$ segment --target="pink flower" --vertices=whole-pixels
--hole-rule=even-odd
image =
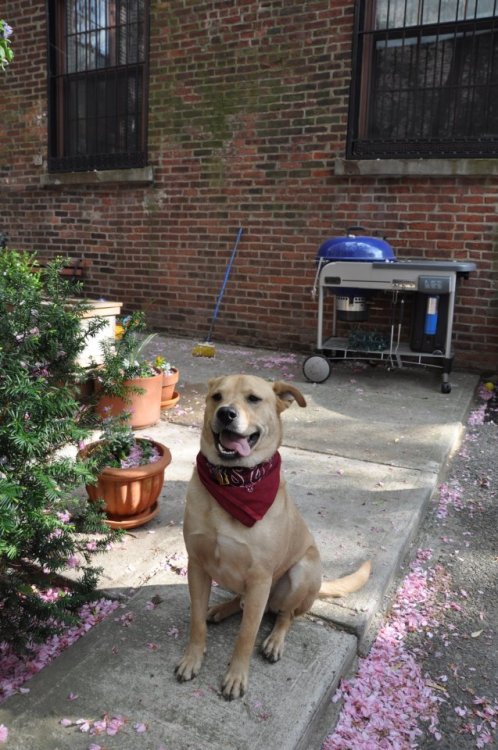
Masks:
[[[79,622],[75,625],[65,628],[61,634],[53,636],[43,643],[33,644],[31,656],[27,658],[22,658],[16,655],[11,648],[5,644],[0,649],[0,703],[17,692],[22,692],[21,686],[35,674],[57,657],[65,649],[71,645],[95,625],[101,621],[119,606],[117,602],[102,598],[96,602],[87,603],[79,611]],[[39,592],[33,587],[34,592],[50,601],[55,601],[59,595],[65,593],[63,589],[51,589],[46,592]],[[62,719],[60,723],[64,726],[71,726],[75,723],[68,719]],[[23,690],[28,693],[28,688]]]
[[[7,742],[8,736],[8,729],[5,725],[1,724],[0,727],[0,742],[3,743]]]
[[[50,588],[42,592],[38,592],[40,599],[47,603],[54,602],[64,593],[61,589],[56,589]]]
[[[114,716],[109,720],[108,725],[106,731],[109,736],[114,736],[121,729],[125,722],[122,716]]]
[[[487,388],[485,384],[481,383],[479,388],[478,391],[478,396],[481,400],[486,401],[492,399],[494,395],[494,391]]]
[[[471,426],[476,426],[484,424],[485,417],[486,411],[486,403],[485,403],[470,414],[468,420],[468,424]]]
[[[438,720],[438,699],[426,682],[420,666],[403,642],[412,629],[427,629],[437,625],[434,588],[436,582],[439,587],[444,587],[445,579],[441,571],[435,569],[439,577],[435,583],[420,564],[431,556],[431,550],[420,550],[393,603],[393,614],[380,630],[368,656],[360,660],[358,672],[354,679],[343,680],[332,702],[344,699],[344,704],[335,731],[326,738],[321,750],[374,750],[415,747],[417,738],[421,733],[417,726],[420,719],[426,724],[431,735],[436,736]]]

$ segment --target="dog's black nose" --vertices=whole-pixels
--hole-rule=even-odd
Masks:
[[[224,407],[220,407],[217,412],[217,418],[220,423],[227,426],[235,420],[237,416],[237,411],[233,407],[228,406]]]

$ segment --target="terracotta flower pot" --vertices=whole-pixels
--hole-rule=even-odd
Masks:
[[[150,440],[161,455],[158,461],[145,465],[127,469],[107,467],[101,472],[95,485],[85,485],[90,501],[95,502],[102,499],[105,503],[107,518],[107,524],[113,528],[132,528],[140,526],[146,523],[156,516],[159,511],[158,498],[163,486],[165,469],[171,461],[171,454],[168,448],[160,443]],[[85,458],[98,441],[85,446],[78,454],[80,458]]]
[[[171,368],[171,372],[163,373],[161,400],[161,408],[164,409],[175,405],[178,401],[179,397],[175,390],[175,387],[179,379],[179,372],[177,368]]]
[[[124,411],[131,411],[129,423],[132,428],[137,429],[151,426],[159,421],[161,410],[161,393],[163,373],[160,372],[153,376],[145,378],[137,378],[124,382],[127,387],[136,387],[143,389],[144,393],[136,393],[129,391],[127,400],[114,396],[103,394],[95,406],[96,413],[102,418],[118,415]],[[96,390],[102,389],[97,379],[96,384]]]

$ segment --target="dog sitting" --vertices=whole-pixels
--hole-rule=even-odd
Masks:
[[[282,440],[281,413],[295,401],[302,407],[306,406],[305,398],[297,388],[283,382],[270,383],[258,377],[243,375],[233,375],[210,380],[197,464],[188,488],[183,530],[188,554],[188,581],[191,604],[191,618],[189,640],[183,656],[175,670],[178,681],[188,681],[198,674],[205,652],[207,621],[218,622],[242,610],[242,621],[228,669],[222,683],[222,695],[229,700],[243,696],[247,687],[250,660],[263,615],[268,610],[276,614],[275,626],[262,645],[262,654],[273,663],[282,657],[285,636],[294,618],[308,611],[316,598],[343,596],[362,587],[370,575],[370,562],[364,563],[354,574],[323,583],[321,561],[314,539],[286,489],[285,481],[280,476],[281,459],[278,450]],[[213,579],[237,595],[232,599],[208,609],[208,602]]]

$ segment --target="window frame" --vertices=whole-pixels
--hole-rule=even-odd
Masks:
[[[494,15],[486,17],[444,21],[388,28],[375,28],[376,0],[357,0],[354,25],[352,69],[347,134],[346,159],[394,159],[489,158],[498,157],[498,135],[461,137],[446,138],[442,137],[411,139],[380,138],[370,137],[368,120],[371,112],[372,80],[374,73],[374,51],[376,40],[380,38],[417,38],[417,49],[421,48],[421,40],[432,33],[438,36],[449,30],[456,39],[457,32],[473,30],[476,37],[478,30],[487,29],[498,36],[498,1],[493,9]]]
[[[144,0],[143,21],[143,42],[144,46],[143,61],[131,63],[127,61],[120,65],[117,60],[111,65],[68,72],[66,68],[67,45],[66,40],[66,3],[62,0],[47,0],[48,39],[47,62],[48,130],[48,150],[47,163],[49,172],[90,172],[103,170],[132,169],[148,166],[147,144],[148,116],[149,47],[150,27],[150,0]],[[104,80],[111,74],[115,77],[114,86],[118,85],[120,70],[127,81],[132,79],[133,74],[141,79],[141,89],[137,110],[133,115],[138,130],[137,139],[137,148],[97,153],[90,150],[79,154],[66,152],[66,131],[69,127],[69,117],[65,110],[69,96],[64,90],[66,83],[82,78],[89,82]],[[116,108],[113,121],[117,127],[120,122],[120,116]],[[87,116],[86,122],[91,123],[91,117]]]

